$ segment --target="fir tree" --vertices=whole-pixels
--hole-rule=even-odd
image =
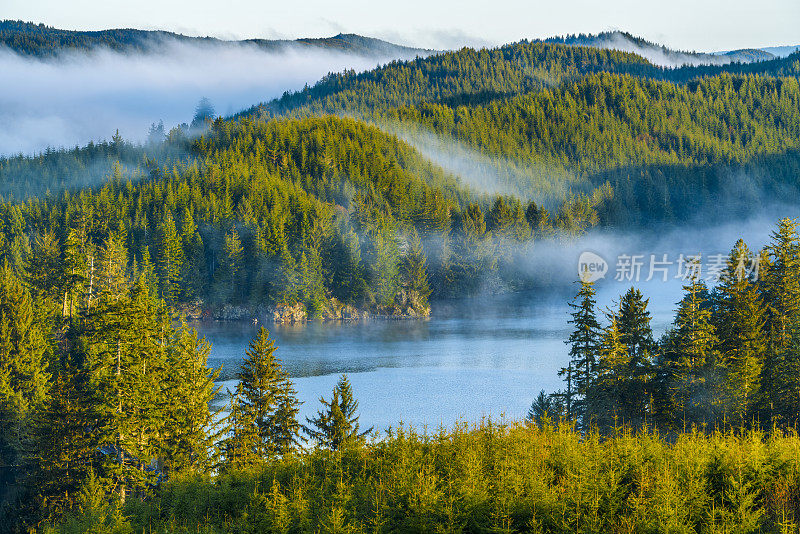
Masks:
[[[611,315],[609,327],[604,328],[599,348],[596,379],[589,389],[587,411],[599,428],[608,430],[614,428],[618,423],[629,424],[631,417],[635,417],[628,396],[632,389],[629,372],[630,362],[627,345],[623,343],[618,321],[616,316]]]
[[[410,293],[410,299],[414,304],[415,309],[428,311],[428,298],[431,292],[429,285],[426,267],[426,259],[418,233],[415,230],[412,234],[409,245],[409,249],[404,259],[403,266],[404,282],[406,290]]]
[[[692,277],[684,287],[685,296],[680,303],[676,314],[675,327],[670,337],[665,356],[669,370],[669,385],[674,414],[684,423],[712,423],[714,418],[714,409],[718,407],[719,399],[712,374],[720,358],[715,349],[718,343],[715,329],[711,321],[712,312],[708,302],[708,292],[704,283],[696,277]]]
[[[644,298],[639,290],[631,287],[620,300],[618,309],[615,315],[621,343],[626,346],[628,365],[625,378],[627,385],[627,404],[626,415],[628,423],[635,426],[643,424],[650,411],[650,399],[652,392],[647,388],[652,376],[652,359],[655,345],[650,324],[651,316],[647,308],[649,300]]]
[[[179,295],[182,271],[184,259],[182,245],[171,212],[165,209],[163,218],[159,223],[157,232],[158,236],[156,260],[157,272],[160,283],[162,297],[169,303],[174,303]]]
[[[353,395],[352,388],[346,375],[343,374],[332,391],[331,401],[326,401],[323,397],[319,399],[324,408],[318,411],[317,416],[312,418],[307,418],[307,425],[303,425],[304,432],[320,446],[335,450],[339,450],[364,439],[364,437],[372,431],[372,427],[364,431],[360,431],[357,412],[358,402]]]
[[[589,401],[588,396],[595,378],[596,370],[596,365],[599,349],[599,338],[600,326],[595,314],[595,292],[592,282],[581,281],[579,291],[574,300],[568,305],[574,310],[568,323],[573,325],[573,330],[566,342],[570,347],[569,353],[572,370],[572,377],[576,398],[573,403],[572,410],[574,415],[585,429],[589,423],[586,407]]]
[[[6,263],[0,270],[0,429],[0,503],[17,483],[19,477],[28,471],[26,453],[30,444],[30,429],[35,414],[45,406],[50,385],[50,374],[48,370],[48,358],[50,349],[44,329],[36,320],[32,297]]]
[[[290,452],[298,442],[300,425],[297,420],[299,402],[289,376],[281,368],[280,361],[274,354],[277,348],[266,329],[261,327],[257,337],[251,341],[246,358],[237,376],[239,383],[235,394],[232,399],[231,426],[228,448],[229,461],[244,463],[263,460]]]
[[[714,312],[711,319],[718,338],[717,349],[720,353],[721,359],[720,363],[726,374],[725,396],[727,400],[726,411],[730,419],[744,425],[760,392],[760,376],[767,345],[767,338],[764,331],[764,307],[752,277],[746,276],[745,265],[752,260],[752,254],[740,238],[729,255],[726,268],[714,293]]]
[[[210,471],[215,461],[215,442],[221,433],[216,422],[218,412],[211,412],[209,405],[221,388],[214,383],[219,376],[219,370],[211,370],[206,366],[211,347],[204,339],[198,337],[197,332],[183,324],[175,333],[171,341],[166,366],[166,379],[163,385],[163,397],[170,399],[171,408],[166,414],[161,458],[167,474],[180,473],[202,474]]]
[[[768,335],[768,344],[761,375],[761,389],[763,393],[758,401],[760,417],[764,423],[776,417],[785,418],[785,414],[774,404],[781,401],[776,394],[787,373],[791,373],[794,366],[792,360],[793,350],[787,350],[792,337],[793,325],[797,323],[800,315],[800,244],[796,229],[798,223],[794,220],[784,218],[779,221],[778,229],[772,233],[770,242],[765,248],[760,267],[759,282],[766,310],[765,316],[766,320],[765,328]]]

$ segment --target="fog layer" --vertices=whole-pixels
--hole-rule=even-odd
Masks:
[[[121,53],[103,50],[59,54],[58,58],[34,59],[23,57],[7,49],[0,49],[0,70],[3,80],[0,89],[0,155],[38,152],[50,147],[69,147],[110,138],[117,128],[125,139],[135,141],[144,139],[150,124],[163,120],[166,127],[191,121],[195,106],[202,95],[210,98],[218,114],[225,115],[313,83],[326,74],[346,69],[365,70],[393,59],[406,59],[378,55],[371,57],[321,49],[314,50],[289,45],[279,52],[270,52],[248,44],[179,43],[174,41],[161,41],[144,53]]]

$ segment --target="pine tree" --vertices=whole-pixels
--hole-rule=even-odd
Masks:
[[[181,277],[184,259],[182,245],[171,212],[165,208],[163,218],[159,223],[157,231],[158,241],[156,247],[157,253],[156,260],[157,272],[160,283],[162,297],[170,304],[175,303],[180,292]]]
[[[562,408],[557,398],[551,395],[547,395],[544,390],[541,390],[531,405],[527,414],[526,421],[541,426],[547,420],[557,422],[558,418],[562,415]]]
[[[87,318],[85,331],[81,333],[81,346],[85,347],[91,390],[89,401],[95,423],[92,437],[97,449],[103,452],[97,475],[111,486],[124,503],[129,490],[139,493],[145,491],[158,475],[155,471],[143,468],[159,457],[163,447],[165,414],[169,405],[162,389],[167,380],[167,359],[173,333],[170,317],[165,307],[150,292],[143,274],[124,298],[101,300]]]
[[[205,251],[203,241],[196,225],[190,209],[185,209],[181,230],[181,237],[184,258],[183,271],[181,277],[183,281],[182,294],[186,300],[190,300],[201,295],[207,275],[205,265]]]
[[[770,350],[779,352],[788,342],[792,325],[800,314],[800,241],[797,234],[798,221],[785,218],[779,221],[778,229],[772,233],[770,243],[766,248],[768,259],[761,275],[761,284],[765,303],[768,307],[767,320],[767,328],[770,335]]]
[[[426,258],[422,247],[422,243],[418,234],[415,230],[412,234],[409,245],[409,250],[405,256],[403,264],[404,284],[406,289],[410,294],[410,300],[414,304],[414,308],[427,314],[428,308],[428,298],[431,292],[429,285],[426,267]]]
[[[719,395],[711,376],[720,359],[715,349],[718,343],[715,329],[711,321],[711,309],[708,303],[708,292],[704,283],[695,276],[683,287],[685,294],[676,313],[675,324],[665,356],[669,369],[669,385],[674,413],[685,423],[712,423],[719,403]]]
[[[599,348],[596,379],[589,389],[587,405],[587,411],[599,428],[608,430],[614,428],[616,424],[630,424],[630,419],[637,416],[633,411],[628,394],[633,389],[629,372],[630,362],[627,345],[623,343],[617,316],[611,315],[609,327],[604,328]]]
[[[30,442],[29,431],[34,415],[45,406],[50,385],[50,375],[48,368],[50,348],[44,328],[37,322],[32,298],[7,263],[0,270],[0,429],[0,502],[3,502],[18,480],[28,469],[26,455]]]
[[[62,251],[62,258],[60,278],[60,283],[63,293],[63,302],[62,313],[65,318],[73,319],[79,307],[79,299],[84,289],[86,266],[86,257],[83,249],[83,245],[78,230],[70,229]]]
[[[210,412],[209,405],[221,389],[215,383],[220,371],[208,369],[207,362],[211,348],[209,343],[198,337],[197,332],[183,324],[173,336],[166,365],[166,379],[163,385],[163,396],[171,400],[171,408],[166,414],[161,457],[167,474],[178,473],[193,473],[202,474],[210,471],[214,463],[215,440],[219,437],[217,418],[219,412]]]
[[[798,322],[800,315],[800,244],[797,233],[797,221],[785,218],[779,221],[778,229],[772,233],[771,240],[762,255],[761,269],[759,283],[766,308],[765,316],[766,320],[765,328],[768,335],[768,344],[761,375],[761,395],[758,403],[762,421],[764,424],[777,417],[786,421],[786,413],[777,405],[782,403],[779,393],[785,380],[786,373],[792,373],[795,366],[793,359],[794,351],[789,348],[794,324]]]
[[[226,272],[230,286],[231,293],[234,292],[238,273],[242,266],[243,254],[244,250],[236,228],[234,227],[225,235],[224,250],[224,256]]]
[[[573,329],[566,343],[570,345],[569,353],[572,372],[571,377],[576,396],[572,404],[572,412],[585,430],[590,423],[587,412],[588,396],[595,378],[597,360],[599,349],[599,338],[600,326],[595,314],[595,293],[592,282],[581,281],[579,292],[569,306],[574,310],[568,323],[573,325]]]
[[[57,312],[62,309],[60,276],[61,272],[61,251],[57,238],[53,232],[47,231],[36,236],[25,266],[25,283],[30,288],[32,296],[38,304],[39,309],[46,312],[52,321],[56,321]]]
[[[620,340],[627,350],[628,364],[626,380],[627,384],[627,407],[626,414],[629,425],[638,426],[643,424],[650,411],[650,399],[652,392],[647,388],[652,376],[652,359],[655,345],[650,324],[651,316],[647,308],[649,300],[644,298],[639,290],[631,287],[620,300],[616,316]]]
[[[352,388],[346,375],[343,374],[332,391],[331,401],[326,401],[323,397],[319,399],[324,408],[318,411],[317,416],[313,418],[307,418],[307,425],[303,425],[304,432],[320,446],[329,448],[333,450],[340,450],[361,440],[372,431],[372,427],[362,432],[359,427],[357,411],[359,402],[353,396]]]
[[[280,361],[274,354],[277,348],[266,329],[261,327],[257,336],[250,344],[246,358],[237,376],[239,383],[232,399],[231,420],[231,430],[227,447],[230,461],[245,463],[262,461],[272,457],[288,453],[297,445],[300,426],[297,420],[299,402],[288,374],[281,369]]]
[[[374,291],[378,304],[383,307],[389,307],[394,304],[398,286],[400,257],[394,226],[388,217],[383,217],[374,227],[370,233],[375,253],[374,269]]]
[[[767,338],[764,331],[765,320],[763,303],[752,278],[747,276],[744,267],[751,259],[751,252],[740,238],[729,255],[726,268],[714,293],[714,311],[712,319],[718,339],[717,349],[720,353],[722,366],[725,370],[726,376],[725,394],[727,399],[726,411],[730,419],[740,424],[745,424],[747,415],[752,412],[754,401],[758,398],[761,372],[767,346]]]

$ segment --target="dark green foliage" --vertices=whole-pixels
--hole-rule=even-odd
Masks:
[[[587,405],[589,392],[595,382],[600,345],[600,325],[597,319],[595,309],[596,305],[594,288],[592,282],[580,281],[580,290],[573,301],[569,305],[573,310],[569,324],[573,325],[573,330],[566,342],[569,346],[570,367],[567,371],[572,381],[570,388],[574,388],[576,399],[571,399],[569,415],[581,422],[582,426],[588,428],[591,418]]]
[[[231,393],[230,428],[221,446],[224,456],[224,469],[230,470],[256,464],[288,453],[298,444],[300,425],[297,420],[299,402],[289,376],[281,369],[280,360],[274,355],[276,348],[265,328],[261,327],[256,338],[252,340],[241,368],[237,375],[238,382],[235,393]]]
[[[585,364],[583,347],[595,347],[589,335],[581,345],[580,329],[575,330],[568,341],[573,347],[570,364],[560,373],[567,380],[567,390],[553,394],[567,403],[566,418],[580,422],[587,416],[602,432],[621,427],[655,427],[668,432],[683,432],[697,425],[703,428],[765,426],[792,428],[796,425],[800,399],[798,334],[800,323],[796,308],[797,272],[800,250],[797,245],[796,220],[783,219],[760,255],[752,255],[742,240],[737,241],[729,256],[718,258],[724,262],[718,285],[710,291],[695,268],[697,259],[692,259],[686,264],[687,280],[672,326],[656,344],[653,339],[647,301],[637,289],[632,288],[621,298],[618,310],[611,312],[599,343],[598,361],[583,398],[580,391],[581,369]],[[594,305],[582,291],[584,306],[577,305],[571,323],[585,322],[589,314],[580,313]]]

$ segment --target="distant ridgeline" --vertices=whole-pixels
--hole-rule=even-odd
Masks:
[[[659,53],[664,60],[679,66],[685,63],[698,64],[702,63],[711,65],[735,62],[742,63],[749,63],[774,59],[779,56],[769,51],[762,49],[742,49],[711,54],[712,53],[677,51],[632,35],[626,32],[614,31],[588,35],[583,34],[549,38],[543,42],[589,47],[606,48],[645,52],[650,51]]]
[[[20,54],[35,56],[53,56],[65,51],[76,50],[86,51],[101,48],[119,51],[157,51],[159,45],[168,40],[190,44],[207,44],[226,45],[249,44],[268,50],[280,50],[290,46],[319,48],[370,56],[413,57],[417,55],[427,55],[433,51],[400,46],[384,41],[352,34],[341,34],[328,38],[309,38],[293,40],[280,40],[252,39],[237,41],[226,41],[211,37],[193,37],[171,32],[130,29],[113,29],[98,31],[76,31],[59,29],[40,24],[19,21],[3,20],[0,24],[0,47],[4,46]]]
[[[682,223],[712,205],[720,218],[741,216],[766,203],[797,197],[800,172],[800,53],[764,62],[664,69],[633,53],[563,44],[522,42],[491,50],[464,49],[386,65],[367,72],[331,74],[312,87],[255,107],[227,120],[208,121],[198,137],[181,128],[154,133],[142,147],[119,140],[79,149],[0,160],[0,194],[17,198],[48,192],[35,201],[2,204],[2,255],[21,273],[32,255],[43,254],[40,242],[50,242],[55,259],[64,254],[67,241],[77,239],[86,266],[112,235],[124,244],[129,265],[147,273],[154,290],[171,304],[209,306],[271,307],[278,318],[351,317],[363,309],[392,316],[427,315],[427,298],[518,289],[550,281],[520,270],[530,241],[554,235],[575,235],[596,224],[620,227]],[[456,146],[486,160],[496,182],[477,189],[446,162],[461,155]],[[80,193],[74,190],[97,183],[91,169],[111,169],[111,181]],[[425,133],[441,142],[436,151],[425,145]],[[59,30],[22,25],[45,35]],[[520,192],[503,198],[492,193],[511,190]],[[220,316],[242,315],[229,307]]]

